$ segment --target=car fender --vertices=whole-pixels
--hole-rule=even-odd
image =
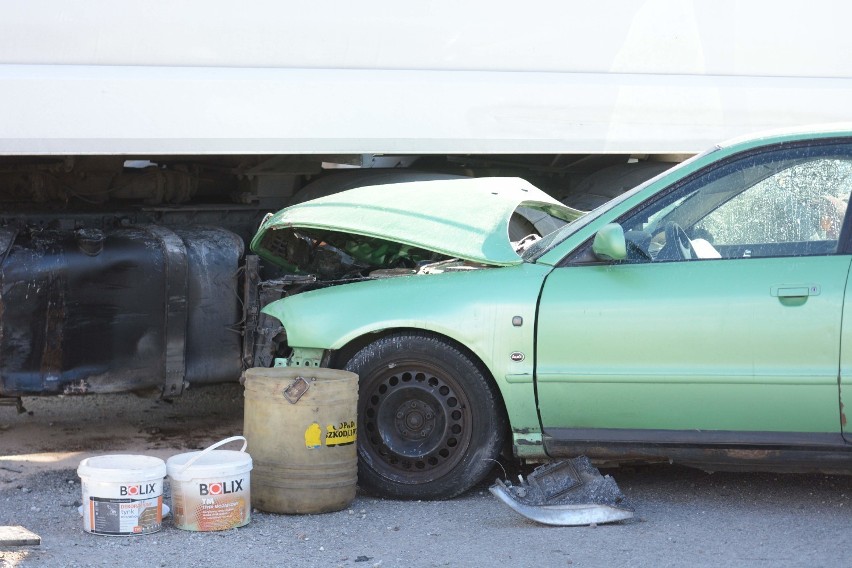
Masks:
[[[535,318],[536,302],[544,279],[551,267],[525,263],[519,265],[428,275],[416,275],[356,282],[297,294],[267,305],[262,312],[280,320],[287,333],[289,347],[338,349],[363,336],[392,329],[416,329],[428,331],[452,339],[471,351],[488,369],[501,392],[514,429],[530,432],[539,430],[533,387]]]

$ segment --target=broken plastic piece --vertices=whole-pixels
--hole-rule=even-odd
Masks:
[[[498,480],[490,489],[491,493],[521,515],[542,524],[565,526],[577,526],[615,522],[629,519],[634,516],[634,511],[611,476],[602,476],[585,455],[572,459],[539,466],[528,476],[525,483],[519,475],[520,483],[516,485]]]

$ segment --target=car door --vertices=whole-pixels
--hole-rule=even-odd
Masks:
[[[661,192],[617,220],[625,232],[629,254],[622,262],[590,261],[589,242],[567,258],[547,277],[540,299],[537,333],[536,377],[539,411],[550,454],[576,453],[574,443],[841,444],[838,384],[843,303],[851,257],[839,237],[852,182],[852,146],[841,144],[808,145],[786,146],[729,159]]]
[[[843,307],[843,319],[844,323],[841,335],[840,349],[841,353],[840,376],[840,420],[844,438],[848,442],[852,442],[852,409],[852,371],[852,287],[848,282]]]

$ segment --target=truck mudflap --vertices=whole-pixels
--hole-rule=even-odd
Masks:
[[[489,488],[491,493],[522,516],[543,524],[562,526],[577,526],[608,523],[628,520],[634,516],[634,511],[612,477],[602,475],[584,455],[573,459],[551,463],[537,467],[525,480],[521,476],[517,485],[499,480]]]

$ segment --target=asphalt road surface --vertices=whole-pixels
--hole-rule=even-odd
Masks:
[[[228,531],[196,533],[177,529],[167,517],[160,532],[145,536],[109,537],[84,533],[77,508],[81,502],[81,487],[75,469],[83,457],[113,453],[139,453],[164,457],[205,447],[208,443],[242,432],[242,397],[239,385],[191,389],[175,403],[124,395],[23,400],[30,413],[18,415],[13,408],[0,407],[0,525],[21,525],[42,537],[40,546],[0,546],[0,568],[23,566],[248,566],[341,567],[526,566],[783,566],[830,567],[849,565],[845,544],[852,528],[852,477],[753,473],[708,473],[672,466],[650,466],[609,470],[637,512],[633,521],[593,527],[547,527],[523,518],[491,496],[485,483],[457,499],[441,502],[410,502],[383,500],[359,493],[352,506],[340,512],[320,515],[281,515],[253,512],[249,525]],[[504,475],[498,467],[492,477]]]

